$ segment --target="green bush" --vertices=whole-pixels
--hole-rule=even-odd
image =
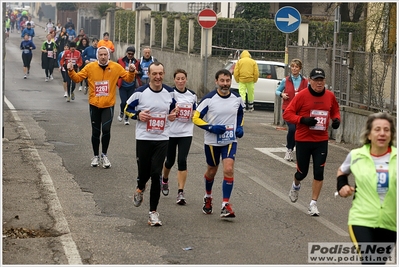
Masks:
[[[115,12],[115,41],[119,41],[125,43],[134,44],[135,42],[135,26],[136,12],[134,11],[123,10],[119,10]]]

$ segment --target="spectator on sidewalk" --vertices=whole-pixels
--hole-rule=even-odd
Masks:
[[[255,85],[254,85],[257,81],[259,77],[259,70],[256,61],[251,58],[251,54],[246,50],[241,53],[239,61],[238,60],[234,69],[234,78],[239,86],[239,93],[245,104],[246,102],[246,97],[248,101],[248,105],[247,107],[249,112],[254,111],[254,89]]]

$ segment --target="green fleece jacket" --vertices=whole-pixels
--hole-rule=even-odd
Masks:
[[[389,173],[389,178],[388,191],[385,196],[383,203],[381,205],[379,196],[377,192],[377,174],[374,162],[370,154],[370,145],[367,144],[362,147],[351,151],[351,171],[355,178],[356,188],[351,208],[349,212],[348,224],[353,225],[387,229],[396,232],[397,189],[397,148],[392,146],[388,169]]]

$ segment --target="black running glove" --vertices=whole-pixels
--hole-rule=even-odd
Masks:
[[[332,125],[331,125],[333,129],[338,129],[340,125],[340,122],[338,118],[336,118],[332,120]]]
[[[308,126],[315,126],[317,124],[317,120],[313,117],[303,117],[300,119],[300,123],[304,124]]]

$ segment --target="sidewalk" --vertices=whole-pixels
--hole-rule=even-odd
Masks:
[[[67,263],[60,242],[58,241],[57,234],[52,229],[54,222],[47,212],[48,206],[42,196],[42,191],[41,181],[38,170],[34,168],[34,163],[31,157],[31,152],[34,148],[25,127],[19,121],[18,115],[11,112],[5,104],[4,106],[4,118],[3,125],[4,127],[3,150],[3,250],[2,265],[15,264],[63,264]]]

